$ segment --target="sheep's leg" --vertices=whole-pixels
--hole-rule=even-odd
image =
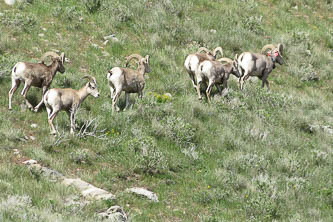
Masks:
[[[220,95],[222,96],[222,87],[218,84],[216,84],[216,88],[218,89]]]
[[[43,103],[43,98],[46,92],[48,87],[47,86],[43,86],[42,93],[42,98],[40,102],[34,109],[35,112],[39,112],[38,111],[40,107]]]
[[[262,78],[262,87],[263,89],[266,83],[267,88],[268,92],[270,90],[269,83],[267,79],[268,78],[268,74],[264,74]]]
[[[240,88],[242,90],[243,90],[245,81],[249,78],[248,72],[246,71],[243,76],[239,78]]]
[[[46,110],[48,115],[48,119],[49,118],[52,112],[52,108],[51,110],[50,106],[46,105]]]
[[[71,128],[70,133],[73,135],[75,131],[76,126],[75,123],[75,112],[77,111],[72,111],[71,113],[70,111],[70,116]]]
[[[12,86],[9,92],[9,105],[8,109],[11,110],[12,108],[12,97],[15,92],[19,86],[21,82],[19,81],[21,80],[19,80],[12,78]]]
[[[202,100],[201,92],[200,91],[201,81],[198,81],[196,87],[199,101],[200,100]]]
[[[130,95],[128,92],[125,92],[125,99],[126,103],[125,107],[124,111],[125,110],[129,107],[130,103],[129,99]]]
[[[56,130],[53,124],[53,121],[57,114],[60,110],[59,108],[55,107],[53,110],[52,114],[49,116],[48,121],[49,125],[51,129],[51,133],[49,134],[54,135],[56,134]]]
[[[32,110],[33,108],[33,107],[27,99],[27,97],[26,99],[27,93],[31,86],[31,81],[26,81],[23,89],[21,93],[21,94],[24,98],[27,106],[28,106],[28,108]]]
[[[194,89],[196,89],[197,85],[194,74],[193,73],[189,73],[189,75],[191,79]]]
[[[206,90],[206,93],[209,104],[211,101],[210,97],[211,91],[215,83],[214,81],[209,81],[209,84]]]
[[[117,103],[121,94],[122,90],[123,89],[116,89],[116,92],[114,98],[113,96],[112,105],[113,113],[115,109],[117,112],[120,110],[118,106],[117,107]]]
[[[110,97],[113,98],[114,96],[114,91],[115,91],[113,87],[112,86],[108,86],[110,87]]]
[[[226,81],[226,78],[223,82],[223,90],[221,94],[222,97],[223,95],[223,97],[227,95],[228,91],[227,79]]]

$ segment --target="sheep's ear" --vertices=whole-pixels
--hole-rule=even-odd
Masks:
[[[283,47],[284,49],[283,44],[278,44],[278,47],[277,47],[281,55],[282,53],[283,55]]]

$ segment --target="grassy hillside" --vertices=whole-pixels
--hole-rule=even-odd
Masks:
[[[333,140],[332,136],[333,120],[333,2],[329,0],[162,0],[105,0],[97,11],[89,11],[85,3],[91,1],[63,0],[35,0],[9,7],[0,1],[0,221],[96,221],[96,213],[113,205],[121,205],[133,221],[333,221]],[[13,98],[13,111],[8,111],[8,92],[11,86],[10,71],[17,61],[37,62],[43,53],[53,49],[64,51],[70,60],[66,65],[66,74],[57,74],[51,86],[79,88],[86,82],[80,78],[87,73],[97,78],[101,95],[98,99],[89,96],[83,104],[77,117],[79,127],[92,119],[98,135],[104,140],[89,136],[73,137],[69,135],[69,120],[66,113],[59,113],[55,122],[60,133],[56,138],[50,136],[45,108],[36,114],[20,108],[24,98],[20,95],[22,85]],[[259,52],[262,46],[271,43],[284,43],[286,65],[277,67],[269,76],[271,91],[260,89],[261,81],[246,82],[244,91],[240,93],[236,79],[229,80],[230,91],[227,97],[214,96],[212,104],[198,100],[183,65],[186,55],[195,51],[201,46],[212,48],[222,46],[226,56],[231,58],[244,51]],[[147,77],[143,101],[132,95],[133,108],[127,111],[112,114],[106,74],[111,67],[124,66],[124,58],[133,52],[151,56],[151,72]],[[75,189],[69,189],[29,171],[13,153],[13,149],[18,149],[25,158],[31,158],[70,177],[78,177],[116,195],[115,201],[97,201],[83,207],[68,207],[65,201],[73,195],[83,202],[84,200]],[[122,191],[133,186],[145,187],[158,195],[160,202],[155,203]],[[41,90],[33,88],[28,93],[28,99],[36,105],[41,97]],[[105,46],[103,37],[112,34],[120,41],[109,41]],[[120,99],[120,108],[125,107],[124,94]],[[24,136],[37,138],[24,140]],[[170,92],[172,98],[163,95]],[[37,128],[32,128],[30,124],[37,124]]]

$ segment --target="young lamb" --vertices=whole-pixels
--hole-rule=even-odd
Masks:
[[[89,94],[95,97],[99,97],[99,93],[97,87],[97,83],[95,77],[89,76],[87,75],[82,78],[86,78],[90,80],[81,88],[82,89],[77,90],[69,88],[62,89],[56,88],[51,89],[45,93],[44,98],[44,103],[46,107],[48,115],[48,122],[51,130],[51,134],[56,134],[56,130],[52,122],[60,110],[65,110],[68,114],[70,118],[71,126],[70,134],[74,134],[75,126],[75,119],[76,113],[81,104]]]

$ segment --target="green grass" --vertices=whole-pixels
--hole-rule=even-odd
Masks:
[[[9,7],[0,1],[0,136],[0,221],[96,221],[96,214],[103,209],[115,205],[121,205],[133,221],[333,221],[332,135],[315,125],[333,127],[333,80],[332,76],[333,62],[333,5],[331,1],[265,0],[219,0],[105,1],[95,13],[89,13],[83,1],[33,0],[31,4],[24,3]],[[97,130],[106,130],[106,140],[99,140],[92,137],[81,138],[69,136],[69,119],[65,113],[60,113],[55,120],[59,132],[64,133],[62,142],[55,144],[56,138],[50,137],[45,107],[39,113],[22,112],[20,106],[24,102],[19,89],[13,97],[13,111],[7,111],[11,69],[17,61],[37,62],[43,53],[52,49],[64,51],[71,62],[66,64],[66,74],[57,74],[51,86],[79,88],[86,82],[81,77],[88,73],[96,77],[101,95],[98,99],[89,97],[82,105],[76,120],[81,127],[87,119],[96,118]],[[231,58],[244,51],[259,52],[263,44],[284,43],[286,65],[277,67],[269,76],[271,91],[260,89],[260,80],[245,84],[245,91],[240,93],[236,80],[229,80],[230,92],[226,98],[214,96],[212,104],[198,100],[183,65],[186,55],[195,51],[201,46],[212,48],[222,46],[226,56]],[[150,54],[152,72],[148,74],[143,101],[132,95],[133,109],[112,114],[106,72],[112,67],[125,65],[125,57],[133,53]],[[75,189],[65,187],[30,172],[13,153],[13,149],[19,149],[23,156],[31,158],[70,177],[78,177],[118,196],[115,201],[96,201],[78,209],[66,205],[66,200],[74,195],[83,203],[84,200]],[[147,187],[158,195],[160,202],[155,203],[122,191],[133,186]],[[27,96],[35,105],[41,97],[41,90],[32,88]],[[119,40],[103,46],[103,37],[114,33]],[[35,136],[36,140],[21,141],[24,136]],[[319,77],[319,81],[305,81],[314,75]],[[171,93],[172,99],[162,99],[165,93]],[[120,99],[120,107],[125,108],[124,95]],[[30,127],[34,122],[38,128]],[[105,51],[111,56],[103,56]]]

